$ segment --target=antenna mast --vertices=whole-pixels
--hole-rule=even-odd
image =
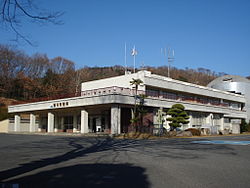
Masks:
[[[167,48],[161,48],[161,53],[163,53],[165,60],[166,58],[166,62],[168,65],[168,77],[170,77],[170,63],[173,62],[174,62],[174,50],[172,50],[169,46],[168,49],[168,54],[167,52]]]
[[[125,52],[124,50],[124,55],[125,69],[125,75],[127,72],[127,55],[126,42],[125,43],[125,50],[124,48]]]
[[[174,50],[172,50],[169,46],[168,49],[168,77],[170,77],[170,63],[173,62],[174,62]]]
[[[143,60],[141,63],[141,70],[145,70],[145,64]]]

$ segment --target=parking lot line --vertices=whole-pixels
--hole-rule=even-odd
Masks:
[[[192,143],[205,144],[222,144],[237,145],[250,145],[250,141],[236,141],[220,140],[211,140],[207,141],[192,141]]]

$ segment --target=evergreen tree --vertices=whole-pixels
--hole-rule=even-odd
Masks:
[[[176,127],[180,127],[184,124],[188,124],[189,123],[188,118],[189,120],[189,117],[186,111],[185,112],[185,107],[183,105],[179,104],[176,104],[174,105],[168,110],[167,115],[168,115],[172,116],[170,118],[166,118],[168,119],[166,120],[172,122],[169,125],[171,126],[171,130],[178,128]]]

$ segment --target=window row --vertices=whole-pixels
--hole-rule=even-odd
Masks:
[[[185,94],[181,93],[177,93],[169,91],[164,91],[153,89],[147,89],[146,92],[146,96],[149,97],[163,98],[173,100],[177,100],[194,102],[204,104],[208,104],[212,105],[223,106],[232,108],[236,109],[240,109],[243,107],[241,103],[234,102],[230,101],[226,101],[219,99],[210,97],[206,97],[197,95]]]

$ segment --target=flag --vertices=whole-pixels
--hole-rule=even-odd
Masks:
[[[135,47],[134,47],[131,52],[132,57],[133,56],[137,55],[138,52],[136,51]]]

